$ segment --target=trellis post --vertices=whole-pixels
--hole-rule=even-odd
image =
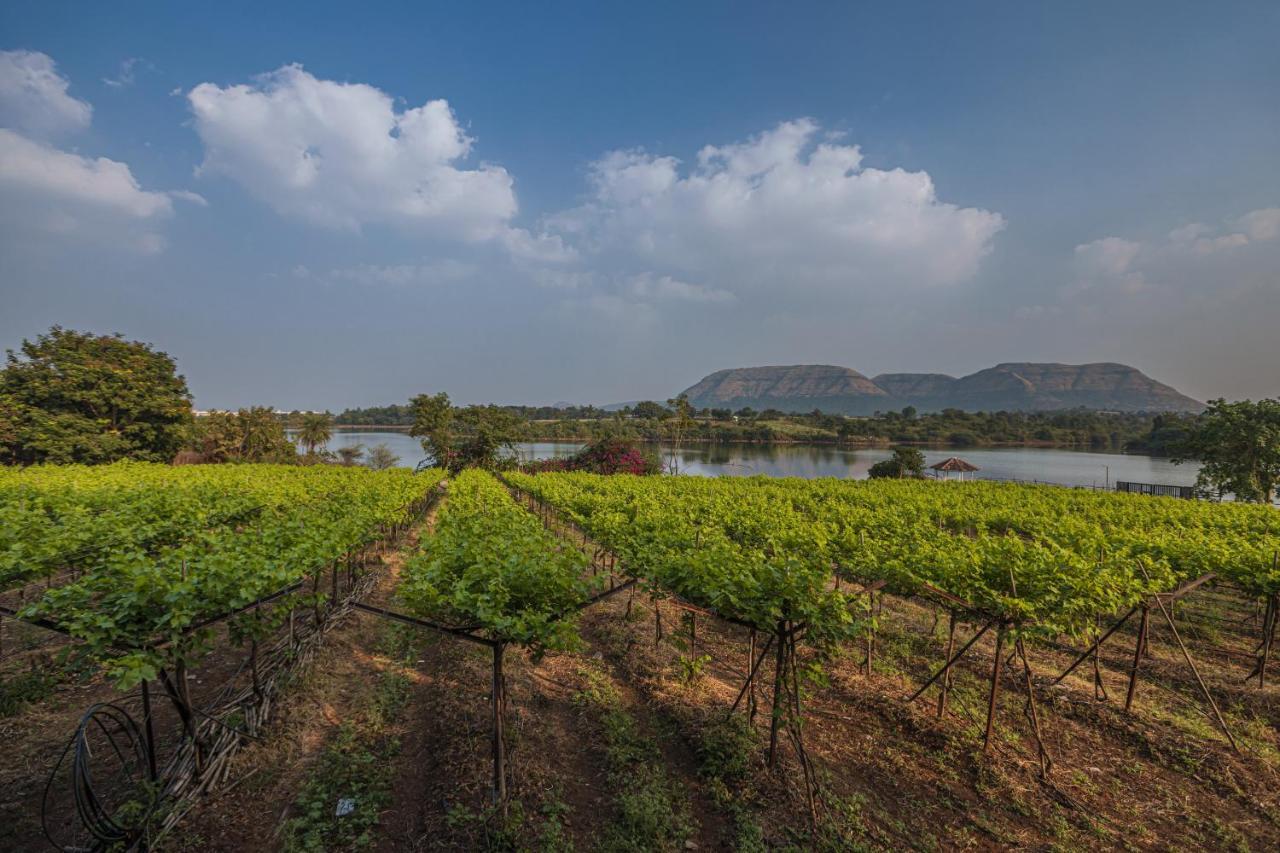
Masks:
[[[1127,713],[1130,709],[1134,698],[1141,661],[1144,654],[1148,635],[1149,619],[1149,605],[1144,602],[1141,606],[1141,618],[1135,642],[1134,654],[1124,708]]]
[[[770,742],[769,746],[768,765],[771,769],[775,766],[777,742],[780,723],[783,710],[780,701],[784,684],[786,657],[786,624],[785,620],[780,620],[775,630],[775,634],[777,645],[775,661],[775,668],[774,689],[771,706]]]
[[[949,608],[948,636],[947,643],[946,659],[948,663],[944,668],[937,709],[937,716],[940,720],[944,718],[949,689],[951,682],[950,662],[954,651],[956,620],[956,613],[954,608]]]
[[[141,683],[141,694],[143,709],[147,756],[148,762],[149,779],[154,783],[158,780],[158,774],[155,747],[155,742],[150,692],[150,680],[144,679]]]
[[[495,642],[492,647],[493,655],[492,690],[492,751],[493,773],[493,797],[495,804],[499,805],[505,815],[507,798],[505,765],[506,761],[504,724],[505,686],[503,667],[505,644],[501,642]]]
[[[1002,651],[1006,627],[1003,622],[997,627],[997,632],[989,694],[988,712],[984,738],[983,752],[988,752],[993,731],[995,714],[997,705],[999,679],[1002,661]]]

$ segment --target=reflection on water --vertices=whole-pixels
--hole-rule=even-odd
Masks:
[[[1164,458],[1037,448],[924,449],[927,465],[958,455],[979,467],[978,478],[1035,481],[1076,486],[1103,486],[1118,480],[1173,485],[1193,485],[1198,465],[1175,465]],[[890,456],[888,449],[849,449],[830,446],[768,445],[704,445],[682,448],[676,455],[679,470],[683,473],[712,476],[721,475],[747,476],[761,474],[770,476],[864,478],[872,465]],[[425,457],[418,440],[402,432],[343,430],[335,433],[328,446],[330,450],[358,444],[368,447],[382,442],[400,457],[400,465],[414,466]],[[521,444],[518,448],[524,459],[541,459],[572,455],[581,445],[573,442],[536,442]],[[664,464],[670,460],[671,448],[661,447]]]
[[[1065,485],[1103,487],[1118,480],[1176,485],[1193,485],[1198,468],[1193,465],[1176,466],[1164,458],[1036,448],[941,449],[923,448],[926,464],[931,465],[957,455],[980,468],[975,477],[985,479],[1035,481]],[[720,445],[684,449],[678,454],[680,469],[686,473],[707,475],[726,474],[742,475],[763,474],[770,476],[864,478],[872,465],[889,457],[892,452],[886,449],[848,449],[829,446],[799,446],[789,445],[755,446]]]

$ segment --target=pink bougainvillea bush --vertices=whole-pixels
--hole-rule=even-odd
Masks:
[[[644,475],[661,473],[661,465],[655,456],[642,450],[634,442],[615,438],[604,438],[591,443],[573,456],[535,461],[522,466],[525,471],[530,473],[572,471],[583,471],[601,474],[625,474]]]

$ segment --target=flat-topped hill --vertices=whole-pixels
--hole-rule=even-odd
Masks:
[[[1075,408],[1124,411],[1199,411],[1204,405],[1132,367],[1115,363],[1070,364],[1009,362],[959,378],[939,373],[884,373],[872,379],[850,368],[828,365],[802,365],[737,368],[714,372],[683,392],[696,407],[775,409],[786,411],[810,411],[816,408],[827,412],[861,415],[913,406],[922,412],[953,408],[974,411],[1041,411]]]

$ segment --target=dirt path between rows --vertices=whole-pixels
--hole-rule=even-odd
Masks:
[[[605,634],[583,627],[584,649],[574,653],[549,653],[539,660],[510,647],[504,659],[510,708],[508,726],[511,806],[504,820],[491,805],[490,650],[448,637],[433,638],[424,654],[393,787],[394,802],[384,815],[376,849],[385,853],[431,849],[469,850],[513,844],[525,848],[596,850],[619,814],[610,784],[606,742],[591,711],[575,698],[588,688],[589,672],[602,672],[617,693],[621,711],[633,718],[637,729],[656,744],[676,795],[687,802],[696,826],[689,849],[725,850],[728,836],[725,821],[701,786],[693,754],[606,655],[610,641]]]
[[[282,827],[290,817],[300,787],[318,756],[345,720],[350,719],[389,662],[376,651],[385,622],[354,610],[343,617],[343,623],[329,631],[320,649],[299,680],[285,689],[265,740],[247,745],[237,756],[230,778],[240,780],[198,805],[164,842],[167,850],[234,851],[264,851],[280,849]],[[364,601],[384,605],[395,591],[406,556],[416,549],[420,536],[434,520],[434,508],[422,525],[411,531],[400,548],[383,553],[380,580]]]

